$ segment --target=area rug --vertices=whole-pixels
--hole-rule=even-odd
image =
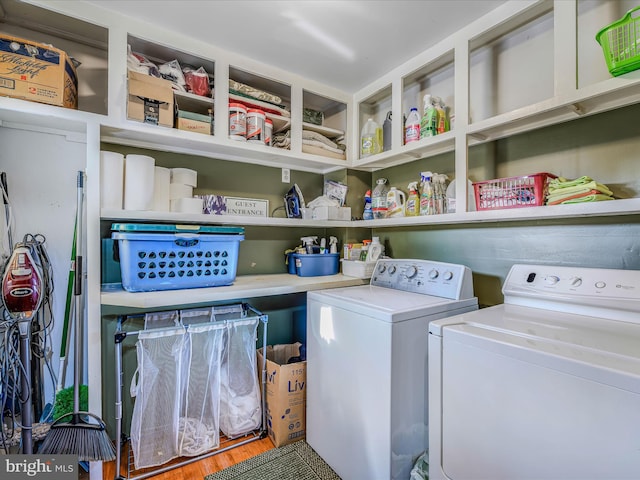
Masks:
[[[205,476],[203,480],[340,480],[340,478],[306,442],[302,440],[285,446],[273,449],[237,464],[215,473]]]

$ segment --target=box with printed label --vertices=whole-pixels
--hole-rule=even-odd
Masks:
[[[62,50],[43,44],[0,33],[0,95],[71,108],[78,109],[78,81],[75,65],[70,57]]]
[[[306,412],[306,361],[300,361],[300,343],[266,346],[266,405],[268,434],[276,448],[305,438],[306,430],[305,416]],[[258,368],[262,368],[263,356],[263,348],[258,350]],[[294,359],[293,363],[288,363],[290,359]]]
[[[174,121],[174,105],[172,85],[170,81],[129,70],[128,73],[128,91],[127,116],[130,119],[152,124],[173,127]]]
[[[178,114],[176,126],[177,129],[210,135],[211,133],[211,117],[201,114],[179,110],[178,109]]]

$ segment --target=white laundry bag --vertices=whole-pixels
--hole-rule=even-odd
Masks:
[[[183,365],[186,384],[183,390],[183,398],[181,402],[181,413],[179,421],[178,455],[183,456],[193,456],[201,454],[219,447],[220,372],[225,328],[224,324],[204,324],[202,325],[191,325],[187,327],[188,339]]]
[[[221,377],[220,428],[225,435],[232,438],[245,434],[259,427],[262,421],[261,395],[259,386],[256,353],[256,347],[258,318],[227,322],[225,349],[222,360]]]
[[[131,387],[131,395],[135,400],[131,423],[131,442],[134,455],[134,464],[136,469],[160,465],[176,457],[178,450],[177,446],[181,392],[178,386],[182,385],[184,348],[185,344],[185,328],[145,330],[140,332],[136,346],[138,367],[133,377]]]

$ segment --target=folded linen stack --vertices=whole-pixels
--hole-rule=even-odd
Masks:
[[[345,145],[338,143],[317,132],[309,130],[303,130],[302,135],[302,152],[325,156],[345,160]]]
[[[613,194],[606,185],[599,183],[587,176],[583,176],[572,181],[562,177],[557,177],[549,182],[547,200],[547,205],[565,204],[591,202],[609,200],[613,200]]]

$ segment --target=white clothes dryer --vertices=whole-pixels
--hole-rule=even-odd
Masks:
[[[477,309],[477,298],[473,297],[472,274],[466,266],[423,260],[380,259],[377,263],[369,285],[322,290],[307,293],[307,441],[343,480],[369,480],[408,479],[414,462],[427,448],[428,436],[427,424],[428,416],[427,393],[428,325],[430,321]]]
[[[628,480],[640,478],[640,271],[532,265],[514,265],[503,285],[504,304],[483,309],[431,323],[429,339],[430,364],[429,369],[430,480]]]

